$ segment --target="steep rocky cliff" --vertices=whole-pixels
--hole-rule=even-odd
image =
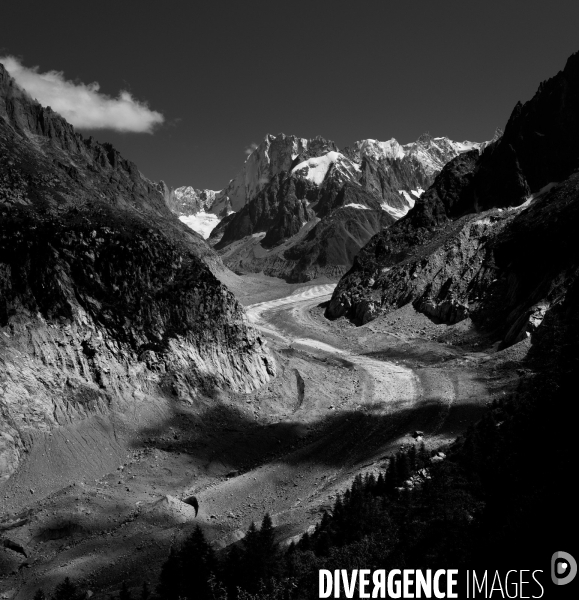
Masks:
[[[210,240],[221,238],[217,245],[224,261],[233,270],[241,272],[262,272],[296,282],[306,281],[322,276],[336,279],[346,271],[356,254],[374,233],[394,222],[394,218],[382,209],[378,200],[355,183],[338,184],[331,178],[320,188],[311,185],[306,181],[281,174],[251,202],[238,213],[227,218],[212,232]]]
[[[231,208],[228,201],[224,202],[222,192],[211,190],[201,190],[188,186],[171,189],[161,180],[158,184],[158,188],[163,195],[166,204],[173,214],[177,215],[182,222],[205,239],[224,217],[231,213]]]
[[[146,403],[151,396],[195,404],[199,393],[210,393],[215,387],[250,391],[268,380],[275,367],[260,338],[246,324],[244,313],[230,292],[214,276],[206,262],[218,270],[220,261],[204,242],[171,214],[158,187],[142,176],[135,165],[121,157],[112,146],[83,138],[56,113],[39,105],[18,88],[0,64],[0,478],[9,477],[39,435],[55,427],[80,421],[91,415],[123,411],[127,402]]]
[[[232,179],[223,191],[223,197],[228,199],[232,210],[237,212],[259,192],[264,189],[271,179],[283,171],[288,171],[294,166],[307,158],[320,156],[332,150],[336,150],[335,144],[320,137],[311,140],[280,134],[276,136],[268,134],[265,138],[249,155],[243,167],[236,177]]]
[[[408,214],[388,229],[374,236],[356,258],[352,268],[339,283],[327,310],[329,317],[347,316],[361,324],[396,307],[412,302],[415,308],[437,319],[452,323],[470,317],[480,326],[494,332],[503,345],[509,345],[533,333],[552,307],[562,301],[570,284],[577,276],[579,257],[574,238],[579,216],[579,144],[579,53],[568,60],[565,70],[541,85],[532,100],[515,108],[502,137],[486,147],[480,156],[478,151],[466,152],[450,162]]]
[[[169,209],[175,214],[179,216],[185,216],[194,215],[200,212],[210,212],[220,193],[220,191],[196,189],[190,186],[184,186],[173,189],[169,189],[162,180],[159,184]]]
[[[453,157],[471,150],[478,154],[479,144],[467,142],[459,143],[424,135],[415,143],[402,146],[395,139],[384,142],[365,140],[339,153],[334,143],[320,138],[311,141],[281,135],[275,138],[269,135],[248,159],[246,173],[261,173],[261,184],[248,186],[246,202],[237,213],[223,220],[211,233],[210,240],[219,251],[225,263],[237,272],[260,271],[294,281],[305,281],[318,276],[339,277],[350,268],[353,258],[372,236],[406,214],[445,163]],[[275,160],[269,157],[268,150],[275,149]],[[276,174],[266,181],[270,171]]]
[[[448,162],[460,154],[474,150],[482,151],[488,143],[456,142],[444,137],[433,137],[428,134],[422,134],[415,143],[401,145],[394,139],[384,142],[368,139],[356,143],[350,154],[359,158],[361,165],[361,183],[364,189],[381,199],[384,208],[397,218],[404,216],[413,206],[423,191],[433,183],[436,176]],[[500,132],[496,131],[495,138],[500,137]]]

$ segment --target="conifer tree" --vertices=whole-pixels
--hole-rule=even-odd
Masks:
[[[266,513],[262,521],[261,527],[259,533],[259,537],[262,549],[264,553],[270,554],[274,554],[276,551],[276,547],[274,539],[274,532],[273,523],[269,513]]]
[[[328,556],[332,545],[332,541],[329,533],[327,530],[323,530],[316,536],[315,551],[316,555],[324,557]]]
[[[253,521],[250,525],[242,542],[239,570],[239,577],[236,585],[248,591],[252,592],[256,591],[259,577],[259,559],[260,549],[259,551],[260,542],[259,531]]]
[[[258,591],[259,587],[259,582],[266,576],[267,566],[269,562],[266,558],[264,550],[264,543],[273,544],[273,528],[269,515],[264,516],[265,531],[258,530],[254,522],[252,522],[243,541],[244,551],[242,562],[242,576],[241,578],[242,586],[246,591],[254,593]]]
[[[132,595],[129,589],[128,588],[126,581],[123,581],[120,593],[119,594],[119,600],[132,600]]]
[[[278,550],[275,540],[275,534],[272,520],[268,512],[264,516],[259,533],[260,545],[261,578],[266,581],[273,577],[277,574]]]
[[[210,597],[211,591],[209,585],[209,581],[211,574],[216,572],[217,565],[215,555],[211,547],[206,540],[201,529],[198,525],[193,533],[185,542],[179,554],[180,564],[181,586],[181,596],[194,600],[203,600]]]
[[[398,485],[400,485],[410,477],[411,472],[411,468],[408,453],[402,451],[397,454],[397,467]]]
[[[180,585],[179,581],[181,568],[178,554],[174,548],[171,548],[169,556],[166,562],[163,564],[157,588],[157,592],[163,600],[175,600],[179,599]]]
[[[337,494],[336,498],[332,512],[332,516],[336,519],[339,520],[342,516],[344,511],[344,507],[341,494]]]
[[[329,528],[331,520],[330,516],[329,515],[325,510],[324,512],[321,521],[317,524],[316,528],[316,532],[320,532],[325,531]]]
[[[409,449],[407,454],[408,458],[408,463],[410,471],[415,471],[417,467],[417,450],[415,445],[412,445]]]
[[[299,551],[305,552],[311,550],[311,537],[307,532],[302,535],[302,536],[298,542],[297,547]]]
[[[418,453],[419,468],[422,468],[428,465],[428,455],[424,442],[421,442]]]
[[[66,577],[63,582],[56,586],[54,594],[52,598],[54,600],[79,600],[81,595],[78,590],[77,586],[73,583],[71,581],[69,577]]]
[[[230,549],[226,557],[223,567],[223,579],[230,597],[234,598],[237,587],[241,584],[243,577],[242,571],[244,554],[241,546],[235,543]]]
[[[216,572],[217,566],[215,555],[211,547],[206,541],[201,529],[197,526],[193,533],[185,542],[180,550],[176,551],[172,549],[169,557],[162,568],[157,591],[163,600],[176,600],[180,598],[192,600],[203,600],[211,597],[211,591],[209,585],[211,574]]]
[[[384,495],[386,490],[385,479],[383,473],[380,473],[377,479],[375,488],[374,493],[375,496],[382,496]]]
[[[390,459],[385,479],[385,488],[388,493],[392,493],[398,484],[398,463],[397,458],[394,454]]]
[[[151,592],[147,581],[144,581],[141,589],[140,600],[150,600],[151,594]]]

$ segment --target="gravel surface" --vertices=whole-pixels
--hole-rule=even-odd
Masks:
[[[247,316],[275,352],[279,376],[263,388],[250,394],[214,392],[189,405],[151,396],[147,413],[89,417],[79,425],[60,428],[38,440],[22,467],[9,481],[0,485],[2,503],[1,524],[27,511],[27,522],[9,533],[30,552],[27,560],[8,549],[0,552],[0,569],[8,574],[0,583],[3,598],[29,598],[39,586],[48,591],[68,575],[99,596],[119,590],[123,580],[136,585],[145,578],[154,584],[168,551],[199,523],[217,549],[242,538],[249,525],[270,511],[281,542],[288,542],[311,527],[358,473],[381,470],[387,456],[402,446],[415,443],[414,430],[424,431],[423,442],[432,450],[444,446],[480,416],[487,403],[517,383],[512,367],[525,355],[525,347],[497,353],[467,322],[450,327],[435,324],[408,306],[358,329],[345,320],[327,321],[322,315],[334,285],[326,281],[294,286],[254,275],[237,283],[246,285],[245,299],[252,298]],[[200,502],[197,519],[182,499],[194,493]],[[74,460],[75,468],[67,479],[66,460]]]

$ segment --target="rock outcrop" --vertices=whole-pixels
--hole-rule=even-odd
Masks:
[[[424,133],[416,142],[401,146],[394,138],[384,143],[369,139],[356,143],[353,150],[354,155],[360,159],[362,173],[361,182],[364,188],[382,200],[384,208],[397,218],[401,218],[412,208],[422,192],[432,184],[436,176],[448,162],[463,153],[475,150],[482,151],[488,143],[456,142],[444,137],[433,137]],[[495,137],[499,137],[500,133],[496,132]]]
[[[562,299],[578,272],[579,255],[574,238],[579,222],[579,119],[579,52],[570,58],[564,70],[541,86],[532,100],[515,108],[503,135],[487,146],[479,156],[478,151],[466,152],[452,160],[406,216],[372,238],[356,258],[353,267],[340,282],[327,309],[330,318],[345,316],[364,324],[393,308],[412,302],[416,308],[435,319],[451,323],[470,317],[480,326],[494,332],[504,345],[510,345],[533,333]]]
[[[165,199],[167,205],[173,214],[177,215],[182,222],[205,239],[209,237],[212,230],[218,225],[221,220],[232,212],[230,204],[221,192],[210,190],[199,190],[188,186],[171,189],[161,180],[158,187]]]
[[[245,186],[245,202],[236,214],[225,219],[211,232],[210,239],[228,266],[237,272],[260,271],[292,281],[304,281],[323,275],[334,278],[341,276],[350,268],[354,256],[373,235],[391,224],[409,210],[445,163],[453,157],[470,151],[478,155],[479,144],[467,142],[459,143],[424,135],[415,143],[402,146],[394,139],[384,143],[366,139],[339,153],[334,143],[320,138],[308,140],[280,135],[275,138],[269,135],[248,159],[244,177],[252,183]],[[260,184],[255,184],[257,174],[261,177]],[[243,189],[236,183],[235,190]]]
[[[128,402],[146,404],[152,396],[195,404],[198,395],[220,387],[247,392],[267,381],[276,368],[261,339],[246,324],[244,311],[208,268],[224,268],[206,243],[171,214],[157,185],[142,177],[135,165],[124,159],[112,146],[81,137],[63,118],[29,98],[0,67],[0,478],[9,477],[37,436],[55,427],[80,421],[91,415],[123,411]]]
[[[184,186],[173,189],[169,189],[163,181],[158,184],[165,198],[166,203],[170,210],[178,216],[185,216],[194,215],[200,212],[211,212],[214,205],[220,196],[220,192],[212,190],[204,190],[196,189],[190,186]]]
[[[280,173],[289,171],[294,166],[310,157],[318,157],[328,152],[337,150],[334,143],[320,137],[310,140],[282,134],[275,136],[267,134],[265,138],[249,155],[243,167],[236,177],[232,179],[223,191],[223,196],[229,200],[232,210],[237,212],[263,189],[268,185],[271,179]]]

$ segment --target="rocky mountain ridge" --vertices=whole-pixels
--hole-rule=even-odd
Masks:
[[[179,216],[185,216],[194,215],[200,212],[210,212],[212,209],[221,192],[220,191],[196,189],[191,186],[185,186],[169,189],[162,180],[159,185],[165,198],[165,202],[173,213]]]
[[[532,99],[515,107],[502,136],[482,150],[466,152],[448,163],[409,213],[391,227],[374,236],[358,255],[350,272],[340,281],[326,312],[332,318],[346,316],[359,323],[365,323],[396,307],[412,302],[415,308],[436,319],[452,323],[468,318],[494,335],[501,344],[509,345],[532,335],[564,297],[570,281],[576,278],[579,259],[573,240],[577,223],[579,151],[579,52],[570,57],[563,71],[541,85]]]
[[[212,190],[199,190],[189,186],[185,186],[171,189],[161,180],[158,185],[168,207],[182,222],[205,239],[207,239],[212,230],[218,225],[221,219],[231,213],[229,201],[222,202],[223,197],[221,192]]]
[[[414,142],[402,145],[394,138],[384,142],[372,139],[363,140],[356,142],[353,148],[354,155],[360,156],[360,163],[362,158],[368,158],[378,161],[412,159],[421,164],[426,177],[434,177],[450,159],[461,153],[474,149],[482,149],[486,143],[479,143],[467,141],[457,142],[445,137],[433,137],[426,132]]]
[[[63,118],[26,95],[0,64],[0,344],[0,479],[12,475],[40,436],[58,427],[70,427],[99,415],[105,420],[131,406],[145,412],[149,403],[183,402],[195,403],[198,397],[220,387],[246,391],[267,382],[276,367],[261,339],[247,326],[244,311],[207,266],[224,269],[212,250],[170,212],[158,187],[141,175],[135,165],[124,159],[112,146],[81,137]]]
[[[303,281],[322,275],[333,277],[341,275],[351,266],[353,258],[370,237],[402,216],[412,207],[441,165],[460,153],[479,148],[480,144],[467,142],[459,143],[424,135],[415,143],[402,146],[395,140],[384,142],[365,140],[340,152],[333,142],[317,138],[314,142],[281,135],[274,138],[269,135],[247,160],[251,168],[245,173],[277,173],[267,183],[265,176],[260,185],[247,186],[248,191],[262,188],[234,214],[223,220],[210,235],[210,239],[228,266],[237,272],[260,271],[294,281]],[[275,147],[275,160],[271,159],[268,150]]]
[[[412,181],[407,172],[405,181],[399,181],[399,188],[415,189],[429,187],[435,176],[450,159],[465,151],[484,148],[488,143],[456,142],[444,137],[433,137],[425,133],[415,142],[402,145],[393,138],[385,142],[369,139],[359,141],[340,152],[335,143],[319,136],[311,140],[283,134],[274,135],[268,134],[248,157],[242,170],[221,192],[218,202],[228,200],[233,211],[237,212],[269,184],[272,178],[283,172],[289,172],[321,185],[330,166],[345,165],[349,160],[350,165],[345,167],[344,181],[360,181],[360,169],[365,160],[381,164],[385,170],[391,169],[399,162],[411,164],[414,177]],[[311,172],[309,176],[301,172],[306,167]],[[373,191],[365,181],[364,188]]]
[[[289,171],[292,167],[306,159],[320,156],[328,152],[337,150],[335,144],[320,137],[309,140],[291,135],[280,134],[276,136],[268,134],[247,158],[241,171],[229,183],[223,190],[223,196],[228,198],[232,210],[237,212],[261,191],[265,188],[272,178],[280,173]]]

